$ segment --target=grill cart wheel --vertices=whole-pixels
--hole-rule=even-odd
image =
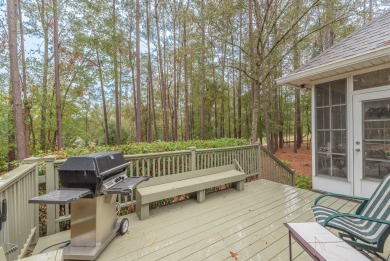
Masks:
[[[129,220],[126,218],[122,219],[122,220],[120,224],[119,230],[118,231],[120,235],[124,235],[128,230],[129,224]]]

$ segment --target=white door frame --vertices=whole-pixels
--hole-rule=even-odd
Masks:
[[[363,156],[364,152],[363,143],[363,101],[377,100],[382,99],[387,97],[390,98],[390,86],[386,86],[376,90],[369,89],[362,91],[357,92],[352,95],[352,106],[353,110],[352,115],[353,128],[352,137],[352,150],[353,157],[352,161],[350,165],[353,169],[352,181],[353,185],[353,194],[356,196],[370,197],[378,185],[379,184],[379,180],[363,178]]]

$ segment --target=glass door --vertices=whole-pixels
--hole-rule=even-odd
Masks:
[[[382,91],[353,95],[353,102],[354,140],[354,169],[353,173],[354,195],[369,197],[374,191],[381,179],[386,175],[390,173],[390,91]]]

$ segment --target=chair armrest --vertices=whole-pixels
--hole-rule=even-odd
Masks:
[[[314,205],[318,205],[317,204],[322,198],[329,197],[336,197],[348,199],[352,199],[362,201],[364,202],[365,200],[366,202],[370,199],[369,198],[365,198],[361,197],[351,196],[340,194],[331,193],[327,193],[322,195],[321,195],[317,197],[314,203]]]
[[[369,200],[369,198],[359,197],[355,196],[351,196],[340,194],[331,193],[327,193],[317,197],[314,203],[314,205],[317,205],[320,200],[325,197],[337,197],[347,199],[351,199],[361,201],[361,202],[355,213],[356,215],[360,214],[363,209],[366,205]]]
[[[334,214],[325,219],[324,223],[324,227],[333,219],[340,217],[346,217],[353,218],[370,221],[374,222],[379,223],[390,225],[390,221],[385,220],[381,219],[378,219],[370,217],[364,216],[348,213],[338,213]]]

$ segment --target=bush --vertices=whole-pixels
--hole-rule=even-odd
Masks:
[[[281,160],[281,159],[279,160],[283,163],[282,164],[289,168],[291,167],[291,163],[285,160]]]
[[[250,141],[243,139],[237,139],[221,138],[223,139],[203,140],[199,140],[179,141],[175,142],[171,141],[163,142],[165,141],[157,141],[149,143],[144,142],[110,146],[95,146],[91,145],[83,147],[67,147],[59,151],[52,153],[47,154],[55,154],[57,157],[57,159],[64,159],[75,155],[79,155],[97,152],[108,151],[121,151],[124,155],[139,154],[154,153],[172,151],[188,150],[189,147],[196,147],[197,149],[229,147],[233,146],[248,145]]]
[[[297,174],[296,177],[296,187],[303,189],[311,190],[312,188],[312,182],[311,178],[308,177],[303,175]]]

